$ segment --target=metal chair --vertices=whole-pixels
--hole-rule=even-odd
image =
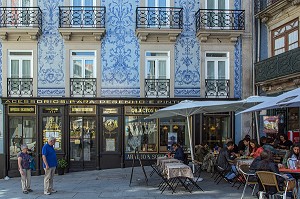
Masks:
[[[263,193],[266,193],[267,191],[267,190],[266,186],[275,187],[277,192],[272,194],[273,195],[279,195],[285,199],[286,199],[286,195],[288,191],[288,188],[290,183],[295,181],[295,179],[294,178],[286,179],[286,177],[282,175],[267,171],[257,171],[256,174],[258,177],[264,189],[264,191],[259,193],[259,199],[262,199],[263,197]],[[280,189],[278,183],[277,179],[276,177],[278,176],[284,178],[286,182],[283,190]],[[294,196],[296,195],[295,193]]]
[[[242,199],[243,199],[247,186],[249,186],[251,187],[252,189],[252,195],[253,197],[256,186],[258,183],[258,182],[256,178],[256,174],[254,173],[249,173],[249,171],[250,165],[246,164],[241,164],[243,165],[239,165],[238,170],[241,175],[242,175],[245,180],[245,183],[243,191],[241,198]],[[253,186],[252,188],[251,186],[251,185]]]

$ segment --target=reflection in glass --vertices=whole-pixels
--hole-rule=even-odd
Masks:
[[[125,119],[125,151],[128,152],[134,152],[135,148],[137,147],[139,151],[146,152],[157,152],[158,147],[157,146],[157,136],[158,134],[157,129],[156,120],[144,120],[145,116],[126,116]]]
[[[47,116],[49,117],[44,117],[42,118],[43,124],[43,144],[45,144],[48,142],[48,138],[51,137],[55,137],[56,139],[56,141],[54,147],[55,150],[62,150],[62,132],[61,117],[59,116]]]

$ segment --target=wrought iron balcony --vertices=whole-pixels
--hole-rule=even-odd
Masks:
[[[96,87],[97,83],[96,78],[71,78],[70,81],[70,96],[73,97],[96,97]]]
[[[105,26],[105,15],[106,11],[105,7],[99,6],[63,6],[59,7],[59,27],[62,28],[104,28]]]
[[[281,77],[285,77],[290,76],[296,73],[300,73],[300,66],[299,61],[300,53],[300,49],[299,47],[297,48],[280,54],[261,61],[256,63],[255,64],[255,82],[257,83]]]
[[[26,27],[38,28],[40,31],[42,28],[42,12],[39,7],[0,7],[0,26],[1,28],[6,27],[15,27],[19,28]]]
[[[145,97],[158,97],[156,98],[163,97],[170,97],[170,79],[145,79]]]
[[[182,8],[170,7],[137,7],[136,10],[136,28],[154,28],[161,29],[159,28],[176,29],[182,29],[183,21],[183,10]]]
[[[230,94],[230,80],[226,79],[205,79],[205,89],[206,87],[205,93],[205,97],[208,98],[229,98]]]
[[[7,96],[10,97],[32,97],[33,95],[33,78],[8,78],[7,81]]]
[[[254,4],[255,14],[256,14],[262,11],[271,6],[272,6],[281,1],[288,1],[286,0],[255,0]]]
[[[201,30],[202,29],[212,29],[217,30],[215,29],[228,30],[244,30],[245,28],[245,11],[243,10],[229,10],[201,9],[196,12],[195,16],[196,20],[196,30],[197,32]]]

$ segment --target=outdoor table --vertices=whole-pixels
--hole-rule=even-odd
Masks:
[[[300,170],[300,168],[295,169],[283,168],[279,168],[279,171],[282,173],[290,174],[296,179],[297,183],[296,182],[297,190],[297,197],[298,199],[300,198],[299,193],[299,186],[300,188],[299,184]]]
[[[168,159],[163,159],[159,160],[159,162],[158,167],[159,167],[163,170],[164,170],[165,164],[168,163],[181,163],[181,161],[177,159],[171,158],[166,158]]]
[[[236,166],[239,167],[239,166],[244,164],[249,165],[251,165],[254,160],[254,158],[244,158],[246,159],[240,158],[238,158],[234,161],[236,161]]]

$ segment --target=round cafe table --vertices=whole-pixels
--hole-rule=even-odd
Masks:
[[[298,190],[297,199],[299,199],[300,198],[299,185],[300,172],[300,168],[294,169],[283,168],[279,168],[279,171],[282,173],[290,174],[296,179],[297,183],[296,182],[297,190]]]

